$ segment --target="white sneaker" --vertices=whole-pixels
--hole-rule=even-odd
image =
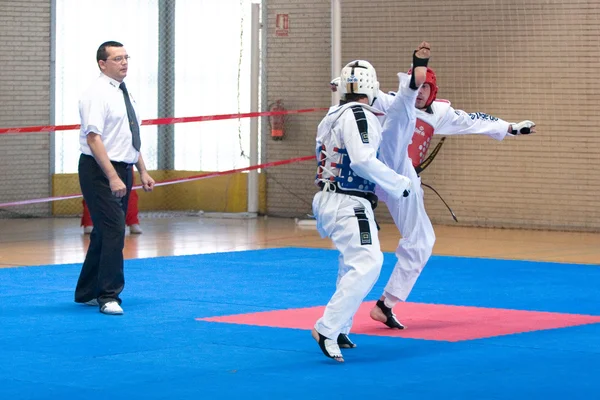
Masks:
[[[91,300],[83,303],[83,304],[91,306],[98,306],[99,304],[97,300],[98,299],[93,299]]]
[[[83,231],[84,234],[91,234],[92,230],[93,230],[93,226],[84,226]]]
[[[123,314],[123,310],[120,306],[116,301],[111,301],[106,303],[101,307],[100,312],[105,314],[112,315],[121,315]]]
[[[143,232],[139,224],[133,224],[129,226],[130,234],[142,234]]]

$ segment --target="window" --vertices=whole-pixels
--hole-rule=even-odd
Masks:
[[[123,43],[132,58],[126,80],[130,92],[138,99],[142,119],[156,118],[158,106],[158,0],[57,0],[56,32],[55,124],[79,124],[78,102],[80,95],[100,73],[95,59],[97,47],[104,41],[115,40]],[[176,117],[248,112],[250,100],[250,0],[177,0],[175,20],[175,79],[174,92]],[[248,166],[249,119],[175,124],[175,170],[223,170]],[[56,132],[55,161],[55,173],[76,173],[79,154],[79,131]],[[157,126],[143,126],[141,131],[144,159],[149,169],[157,169]]]

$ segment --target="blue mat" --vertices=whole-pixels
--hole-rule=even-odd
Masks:
[[[409,399],[462,399],[599,398],[600,389],[600,324],[587,325],[451,343],[435,341],[354,335],[360,347],[345,351],[346,363],[340,366],[323,357],[308,331],[198,321],[194,318],[324,305],[333,292],[337,270],[337,253],[331,250],[287,248],[277,249],[131,260],[126,261],[126,286],[123,296],[124,317],[101,315],[96,308],[73,303],[73,291],[81,265],[61,265],[0,269],[0,399],[139,399],[231,399],[235,398],[334,399],[400,398]],[[416,302],[600,315],[600,268],[596,266],[433,256],[408,300]],[[378,298],[395,262],[394,255],[387,253],[381,278],[367,300]]]

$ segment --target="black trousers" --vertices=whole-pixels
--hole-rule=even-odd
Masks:
[[[78,174],[83,197],[88,206],[94,226],[90,236],[90,242],[77,284],[75,292],[75,302],[83,303],[97,298],[100,306],[110,301],[116,301],[121,304],[120,294],[124,287],[123,253],[125,234],[125,217],[127,210],[128,200],[132,186],[131,164],[119,162],[112,162],[117,173],[127,187],[126,197],[118,198],[113,195],[108,180],[99,165],[93,157],[82,154],[79,161]]]

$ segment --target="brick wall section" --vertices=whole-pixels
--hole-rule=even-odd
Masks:
[[[287,110],[329,106],[331,95],[327,85],[330,80],[330,1],[314,0],[303,1],[269,0],[267,49],[268,97],[269,103],[279,98],[283,99]],[[316,162],[304,162],[267,170],[267,204],[268,214],[273,216],[304,217],[311,212],[312,195],[315,191],[314,178]],[[271,161],[314,154],[314,148],[316,127],[324,114],[320,113],[291,115],[286,121],[286,138],[280,142],[267,139],[267,159]],[[289,37],[279,37],[275,35],[276,14],[289,14]]]
[[[50,33],[51,13],[49,0],[2,0],[0,4],[0,36],[2,40],[2,51],[0,55],[0,127],[12,127],[34,125],[46,125],[50,123]],[[0,135],[0,202],[46,197],[50,195],[50,139],[48,134]],[[48,215],[50,211],[49,204],[45,204],[19,207],[12,207],[0,212],[0,218],[17,215]]]
[[[600,48],[595,44],[599,35],[600,3],[588,1],[535,0],[480,2],[470,0],[414,2],[393,0],[343,0],[342,5],[342,63],[358,58],[368,59],[376,66],[383,90],[395,90],[395,72],[409,68],[411,51],[424,38],[433,45],[431,65],[438,73],[439,98],[451,99],[454,108],[488,113],[509,121],[532,120],[537,123],[538,134],[527,137],[507,137],[502,143],[482,136],[449,137],[435,162],[423,175],[423,181],[434,186],[452,207],[462,225],[492,227],[600,231],[600,141],[598,105],[600,98]],[[330,2],[269,0],[268,91],[269,101],[282,97],[289,109],[328,106],[330,97],[326,86],[330,72]],[[303,216],[311,209],[308,205],[314,193],[312,185],[314,166],[306,163],[267,171],[283,185],[268,179],[268,211],[270,215]],[[267,157],[271,161],[313,152],[315,128],[323,114],[294,116],[288,126],[288,136],[283,142],[268,142]],[[434,193],[425,187],[426,206],[433,223],[454,224],[450,215]],[[276,13],[288,13],[290,17],[290,37],[274,37]],[[386,223],[390,220],[383,205],[378,211],[379,218]]]

